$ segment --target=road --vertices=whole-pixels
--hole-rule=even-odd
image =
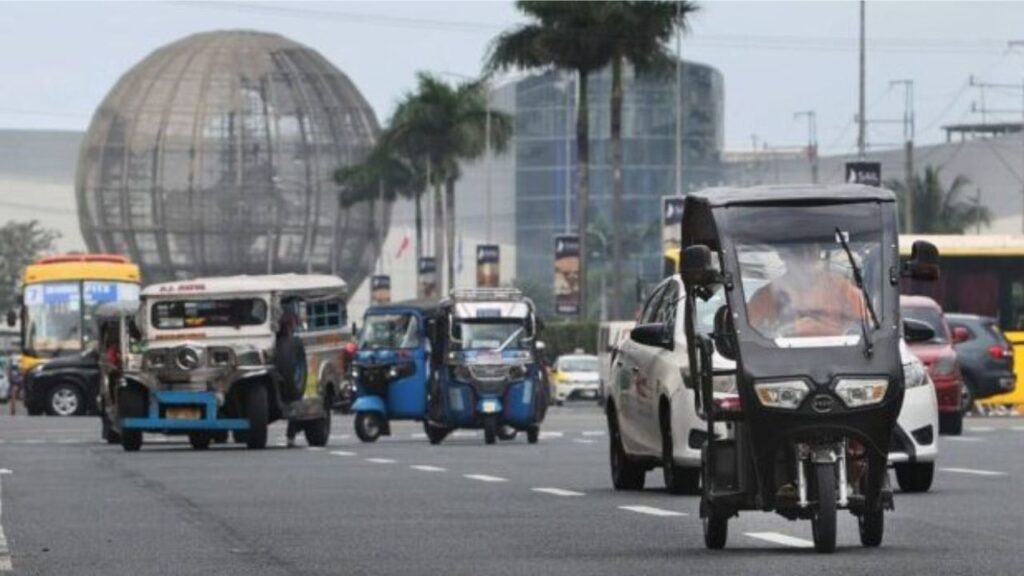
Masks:
[[[151,442],[132,455],[99,441],[99,422],[92,418],[61,419],[0,416],[0,532],[6,536],[7,556],[0,535],[0,574],[52,575],[127,574],[165,575],[392,574],[582,575],[703,574],[1021,574],[1020,542],[1024,528],[1024,419],[971,418],[961,438],[941,438],[939,471],[931,494],[896,496],[896,511],[887,517],[885,546],[872,550],[860,548],[853,517],[841,517],[838,553],[824,558],[810,550],[810,526],[765,513],[747,513],[731,523],[727,550],[710,552],[703,547],[697,497],[666,495],[657,470],[648,475],[648,489],[638,493],[615,492],[610,486],[603,419],[597,407],[577,405],[551,409],[539,445],[528,446],[523,438],[487,447],[475,433],[463,434],[431,447],[412,424],[396,424],[394,436],[366,446],[353,437],[350,417],[337,417],[328,449],[283,448],[283,425],[272,427],[272,447],[263,452],[219,445],[204,453],[191,450],[185,440]]]

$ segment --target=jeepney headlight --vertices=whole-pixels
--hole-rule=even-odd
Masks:
[[[359,366],[352,366],[352,367],[350,371],[350,378],[354,380],[357,380],[360,376],[360,370]]]
[[[811,390],[808,384],[802,380],[788,380],[786,381],[779,381],[755,383],[754,387],[758,398],[762,405],[766,407],[789,409],[797,409]]]
[[[211,348],[208,352],[208,364],[211,366],[218,367],[231,366],[234,362],[234,352],[229,348]]]
[[[165,351],[161,350],[157,350],[155,351],[151,351],[146,354],[144,358],[144,367],[149,368],[161,368],[166,365],[167,359]]]
[[[889,384],[887,379],[879,378],[866,378],[864,379],[840,379],[833,389],[848,408],[855,408],[880,403],[885,395]]]
[[[237,364],[240,366],[259,366],[263,364],[262,357],[259,351],[255,349],[250,349],[237,354],[236,357]]]
[[[929,383],[927,372],[921,362],[910,362],[903,365],[905,385],[907,389],[925,385]]]

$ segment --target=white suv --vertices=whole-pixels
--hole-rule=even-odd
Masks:
[[[612,353],[610,378],[604,390],[610,442],[610,460],[613,485],[620,490],[638,490],[643,488],[647,470],[662,467],[666,489],[673,494],[697,494],[700,486],[701,448],[707,436],[706,422],[697,415],[694,391],[688,382],[689,369],[684,328],[683,284],[677,275],[660,283],[648,298],[638,319],[637,325],[659,323],[672,326],[671,346],[648,346],[627,337]],[[894,436],[890,461],[896,466],[898,482],[904,491],[926,491],[930,487],[937,453],[937,407],[934,388],[918,360],[905,345],[901,345],[906,385],[906,393]],[[715,311],[723,303],[719,294],[705,302],[698,300],[696,324],[699,331],[710,331]],[[714,383],[715,397],[727,401],[735,396],[735,383],[732,377],[720,377]],[[714,363],[721,368],[730,368],[732,363],[715,354]],[[731,431],[724,421],[715,433],[727,438]]]

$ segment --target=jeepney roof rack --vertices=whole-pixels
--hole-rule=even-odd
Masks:
[[[520,289],[514,288],[459,288],[450,290],[450,299],[457,301],[522,301],[527,299]]]

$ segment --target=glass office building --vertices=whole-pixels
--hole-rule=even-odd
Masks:
[[[606,263],[599,244],[606,238],[610,260],[611,223],[614,218],[624,224],[625,269],[621,271],[628,296],[622,310],[629,310],[637,277],[649,281],[660,277],[662,264],[660,215],[662,196],[675,194],[676,128],[674,98],[676,93],[675,76],[671,71],[666,75],[636,75],[628,65],[624,72],[625,95],[623,104],[624,212],[613,216],[610,137],[610,69],[590,77],[588,95],[591,134],[590,183],[591,272],[599,271]],[[520,80],[499,90],[515,92],[516,272],[519,280],[544,286],[550,284],[553,272],[553,237],[572,228],[576,219],[575,188],[576,153],[575,138],[576,82],[573,74],[554,71]],[[724,90],[722,74],[709,66],[687,62],[682,66],[683,158],[681,192],[720,183],[723,171],[720,160],[723,143],[723,114]]]
[[[121,77],[97,110],[81,147],[76,178],[76,192],[81,230],[89,250],[125,254],[141,265],[146,282],[206,275],[300,272],[338,273],[354,287],[364,278],[377,258],[374,236],[387,224],[386,210],[373,215],[368,204],[339,210],[333,171],[363,159],[379,128],[372,109],[350,80],[316,51],[275,34],[244,31],[220,31],[193,35],[156,50]]]

